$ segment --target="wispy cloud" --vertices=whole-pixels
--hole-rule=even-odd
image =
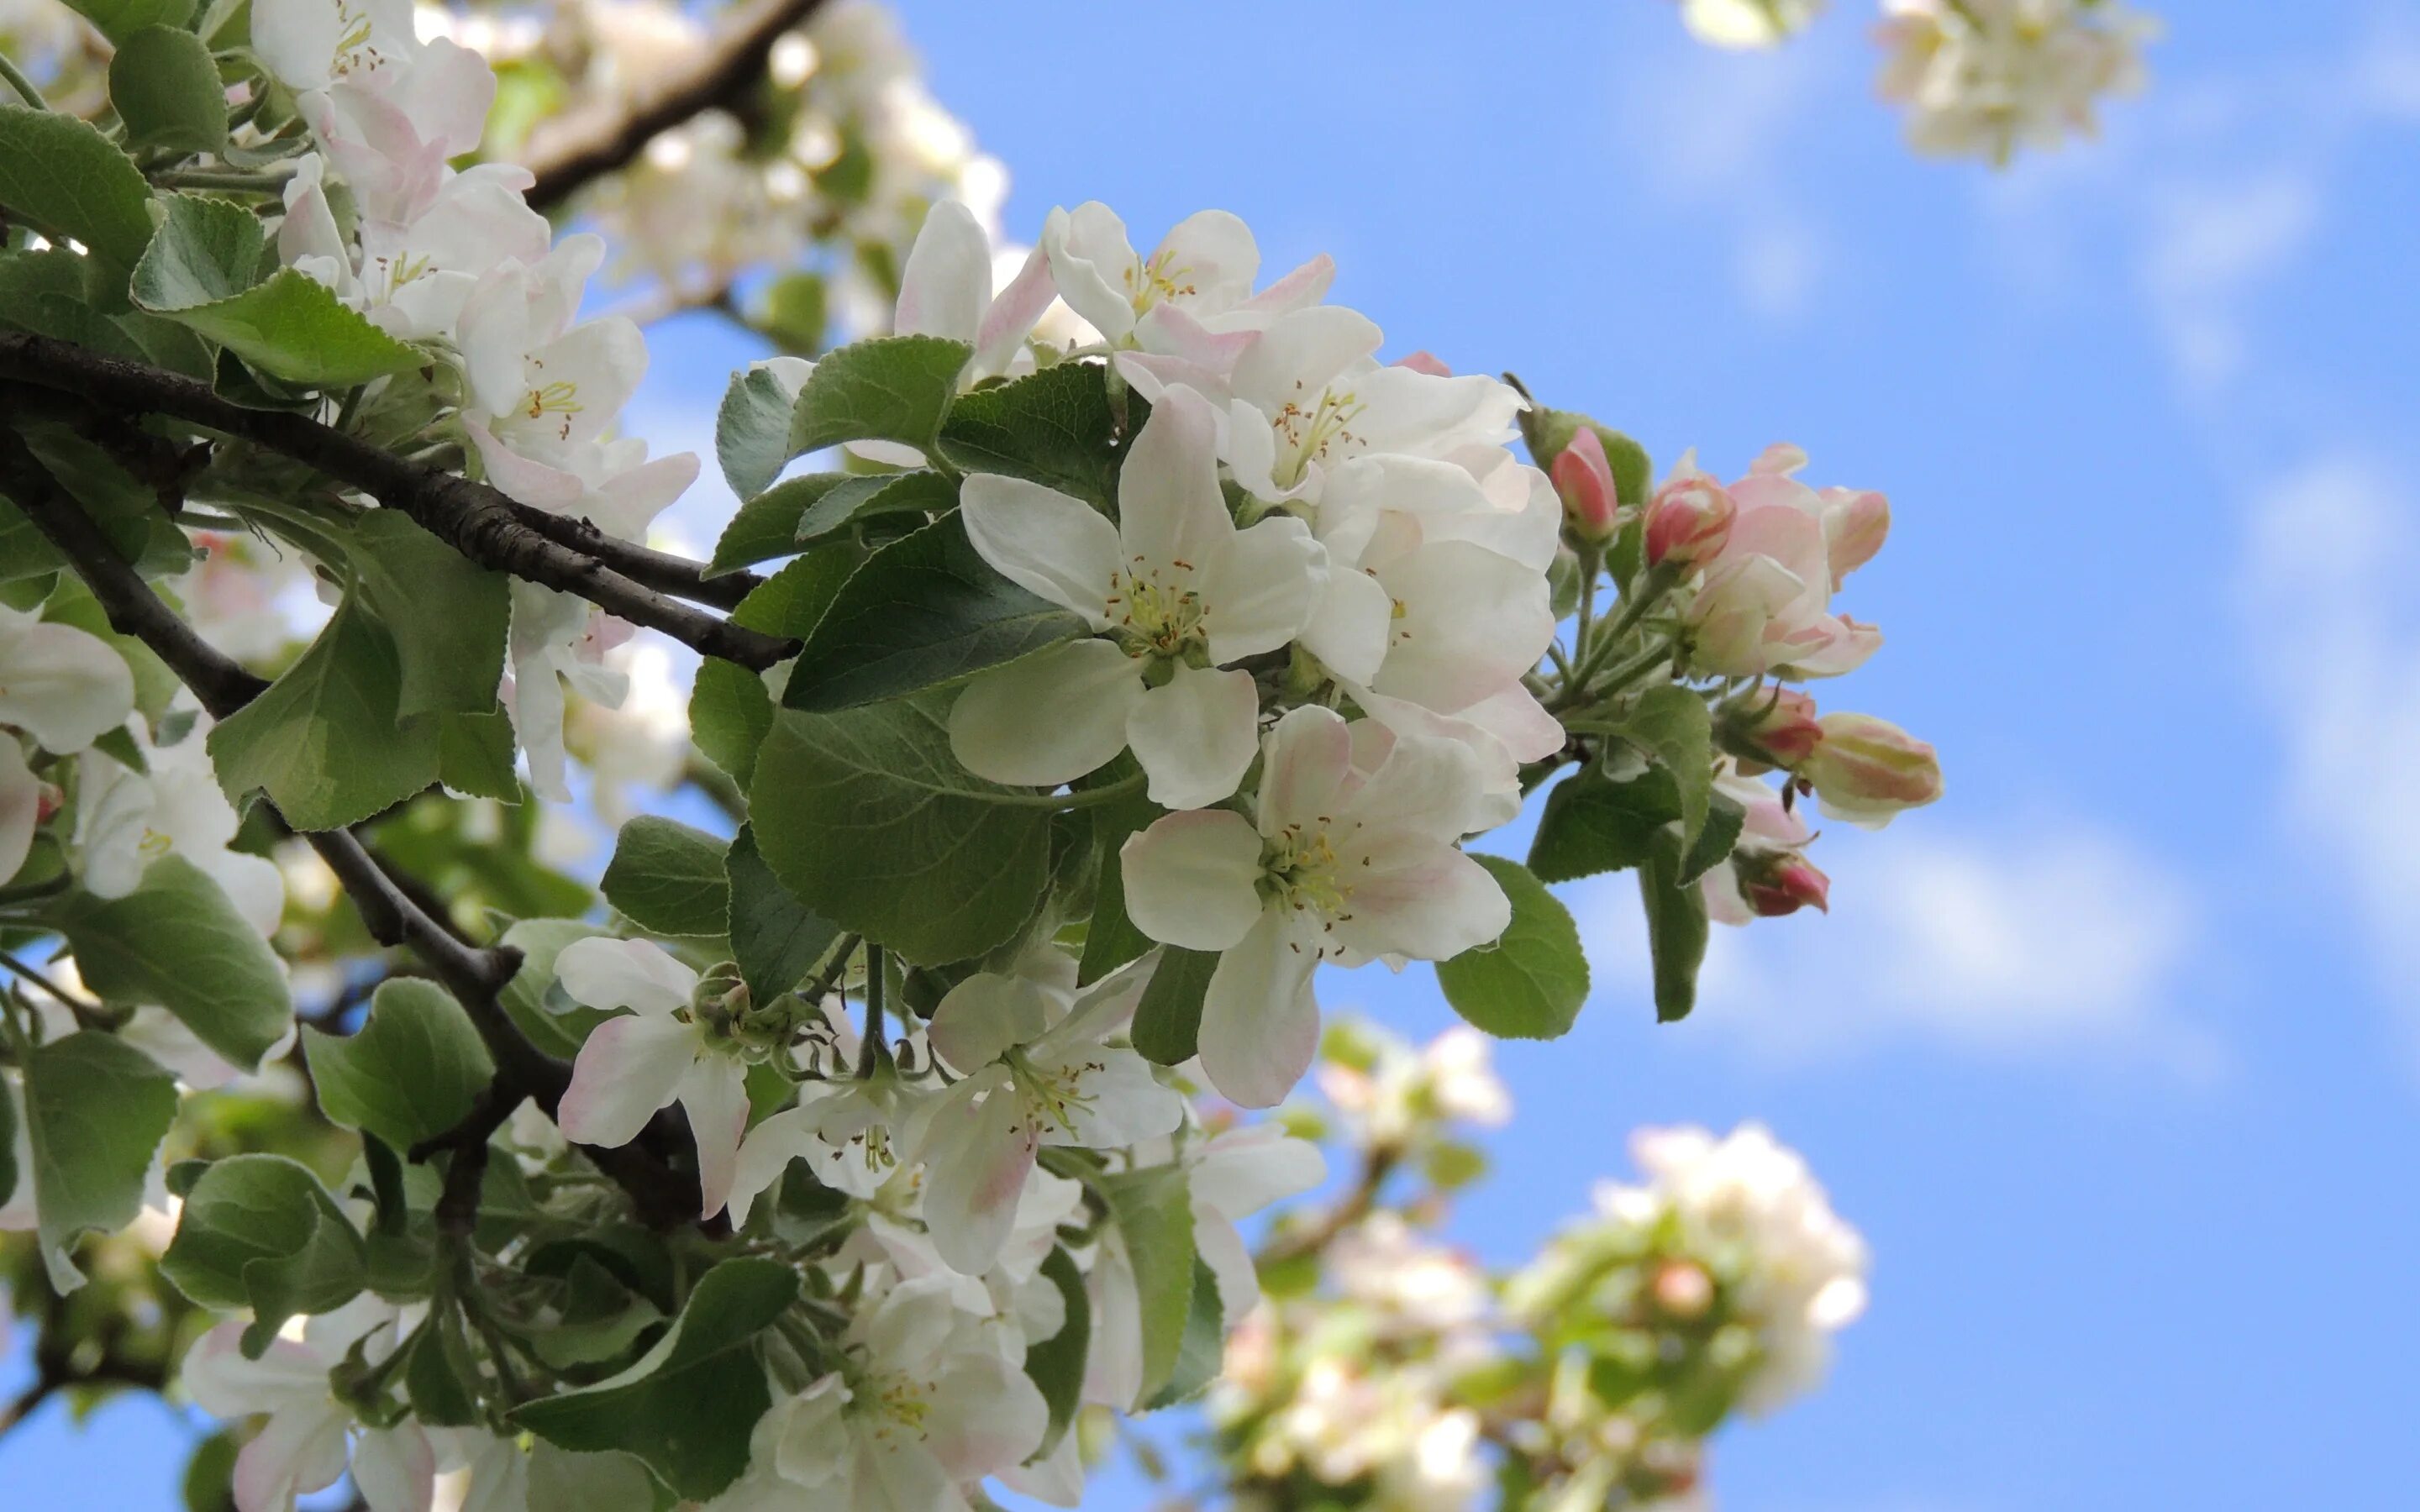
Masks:
[[[2286,271],[2308,246],[2320,217],[2321,189],[2306,171],[2281,168],[2226,181],[2169,185],[2152,196],[2140,271],[2144,296],[2163,332],[2171,362],[2191,392],[2209,394],[2243,374],[2250,359],[2245,325],[2249,298],[2262,285]]]
[[[1906,825],[1879,841],[1827,844],[1820,859],[1835,872],[1832,914],[1762,921],[1745,930],[1717,929],[1702,985],[1700,1014],[1710,1027],[1756,1058],[1805,1063],[1910,1041],[1999,1058],[2114,1057],[2149,1062],[2194,1080],[2222,1070],[2224,1054],[2207,1031],[2177,1011],[2202,931],[2192,884],[2116,835],[2075,820],[2016,824],[1996,834],[1921,835]],[[1614,978],[1636,979],[1645,969],[1635,900],[1624,884],[1589,888],[1576,899],[1592,954]]]

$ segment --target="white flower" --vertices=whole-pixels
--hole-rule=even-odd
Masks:
[[[1301,522],[1280,516],[1238,531],[1228,513],[1217,476],[1211,415],[1189,396],[1171,393],[1156,407],[1122,467],[1116,526],[1078,500],[1030,482],[984,473],[966,481],[961,510],[973,547],[1004,577],[1084,617],[1096,632],[978,676],[958,698],[949,720],[953,750],[972,772],[997,781],[1050,787],[1084,776],[1130,747],[1148,776],[1151,801],[1177,810],[1216,802],[1233,793],[1256,750],[1259,694],[1252,676],[1232,663],[1287,645],[1307,623],[1324,578],[1322,552]]]
[[[1368,719],[1351,725],[1330,710],[1308,706],[1287,713],[1268,737],[1253,822],[1226,810],[1170,814],[1126,842],[1121,855],[1129,914],[1143,933],[1167,944],[1223,952],[1205,996],[1199,1034],[1203,1069],[1221,1094],[1246,1106],[1272,1106],[1299,1080],[1315,1049],[1319,1025],[1311,977],[1320,960],[1445,959],[1497,938],[1510,919],[1510,906],[1492,876],[1454,847],[1483,818],[1482,773],[1470,748],[1453,742],[1396,734]]]
[[[729,1204],[734,1224],[744,1224],[756,1197],[780,1179],[792,1160],[806,1160],[819,1182],[861,1200],[875,1197],[896,1174],[931,1091],[906,1081],[888,1060],[876,1066],[869,1076],[851,1075],[861,1041],[843,1015],[829,1014],[823,1030],[825,1079],[801,1083],[797,1105],[769,1117],[749,1131],[738,1156]]]
[[[1825,0],[1682,0],[1683,22],[1697,39],[1715,46],[1736,49],[1770,48],[1807,27],[1824,8]]]
[[[2097,130],[2096,107],[2102,97],[2133,94],[2143,85],[2140,47],[2159,35],[2159,24],[2116,0],[1887,0],[1876,38],[1887,54],[1877,85],[1882,96],[1908,105],[1908,137],[1918,151],[1983,157],[2004,164],[2019,145],[2052,149],[2071,135],[2091,136]]]
[[[734,1183],[734,1165],[749,1114],[743,1065],[731,1042],[713,1039],[690,1006],[699,977],[655,944],[594,936],[567,946],[556,959],[556,973],[569,996],[591,1007],[632,1011],[597,1026],[579,1052],[557,1116],[563,1134],[575,1142],[609,1148],[629,1144],[656,1111],[678,1100],[687,1113],[698,1153],[705,1216],[723,1209]]]
[[[1149,976],[1152,964],[1141,961],[1112,975],[1069,1002],[1059,1001],[1029,980],[980,972],[952,989],[938,1007],[928,1029],[929,1042],[962,1076],[931,1110],[917,1157],[925,1165],[923,1211],[940,1257],[962,1273],[981,1274],[994,1264],[1013,1227],[1040,1146],[1111,1149],[1171,1133],[1184,1118],[1184,1100],[1155,1078],[1150,1064],[1130,1048],[1104,1042],[1125,1028]]]
[[[1256,1269],[1237,1226],[1241,1220],[1275,1203],[1314,1189],[1326,1178],[1326,1161],[1316,1144],[1287,1134],[1280,1125],[1266,1122],[1235,1126],[1192,1149],[1187,1159],[1196,1249],[1218,1279],[1224,1318],[1232,1323],[1242,1319],[1259,1299]]]
[[[628,639],[634,627],[601,611],[579,596],[516,578],[511,584],[511,611],[507,651],[510,671],[500,692],[528,762],[531,787],[539,796],[558,805],[570,801],[566,773],[564,682],[589,702],[617,709],[629,689],[627,675],[605,662],[607,653]]]
[[[329,1374],[358,1340],[368,1339],[366,1357],[374,1363],[393,1353],[400,1332],[393,1307],[366,1294],[340,1310],[309,1319],[297,1336],[277,1337],[257,1361],[243,1358],[239,1341],[246,1326],[241,1320],[220,1323],[194,1345],[181,1366],[179,1377],[198,1406],[223,1419],[267,1413],[268,1421],[237,1457],[231,1487],[239,1512],[292,1512],[296,1498],[332,1485],[349,1470],[372,1512],[427,1512],[434,1492],[435,1455],[420,1427],[409,1421],[393,1429],[364,1430],[351,1443],[352,1412],[332,1396]]]
[[[96,896],[112,900],[134,892],[147,867],[164,855],[178,854],[218,883],[240,914],[265,937],[276,931],[286,903],[283,872],[270,858],[229,849],[241,820],[220,785],[199,726],[172,747],[153,746],[139,719],[126,726],[149,764],[147,773],[134,771],[101,750],[88,750],[81,757],[76,841],[84,861],[84,886]]]
[[[1134,250],[1124,224],[1106,205],[1090,201],[1072,211],[1055,208],[1047,218],[1041,246],[1062,299],[1109,343],[1174,355],[1204,355],[1204,338],[1209,332],[1250,330],[1279,314],[1314,302],[1325,294],[1334,268],[1325,255],[1306,264],[1256,297],[1251,289],[1261,260],[1255,239],[1240,218],[1222,210],[1202,210],[1177,224],[1147,258]],[[1234,344],[1211,344],[1231,354]]]
[[[1048,262],[1040,248],[1032,252],[1013,277],[994,294],[994,252],[983,228],[964,204],[946,200],[934,205],[911,249],[903,271],[892,329],[899,334],[925,334],[966,342],[976,348],[961,384],[1007,372],[1024,340],[1055,296]]]
[[[133,677],[123,658],[103,640],[72,626],[44,622],[38,614],[0,607],[0,725],[21,728],[46,750],[65,754],[81,751],[97,737],[122,723],[133,709]]]
[[[970,1505],[962,1486],[1018,1465],[1038,1447],[1047,1427],[1047,1408],[1033,1382],[986,1338],[981,1324],[954,1306],[950,1280],[935,1278],[899,1284],[852,1323],[848,1337],[850,1365],[776,1406],[756,1435],[758,1473],[767,1466],[786,1485],[787,1502],[763,1501],[754,1505],[793,1505],[808,1503],[844,1512],[963,1512]]]

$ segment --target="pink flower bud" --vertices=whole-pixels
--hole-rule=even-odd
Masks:
[[[1656,1308],[1668,1317],[1688,1321],[1702,1316],[1714,1301],[1714,1285],[1705,1269],[1693,1261],[1676,1260],[1665,1262],[1654,1272],[1649,1289]]]
[[[1451,369],[1429,351],[1421,349],[1398,360],[1392,365],[1420,373],[1428,376],[1444,378],[1452,376]]]
[[[59,811],[65,801],[64,792],[57,784],[44,781],[38,784],[36,790],[36,820],[38,824],[46,822]]]
[[[1738,508],[1730,493],[1710,476],[1686,472],[1665,483],[1651,501],[1646,517],[1644,552],[1648,566],[1672,565],[1683,569],[1699,565],[1717,554],[1728,540]]]
[[[1757,692],[1722,709],[1717,729],[1723,748],[1745,759],[1767,766],[1794,769],[1815,750],[1824,737],[1813,698],[1804,692],[1783,688],[1768,693]]]
[[[1901,810],[1932,803],[1943,795],[1944,782],[1934,748],[1887,721],[1860,714],[1832,714],[1820,719],[1822,740],[1797,772],[1814,787],[1827,815],[1876,828]]]
[[[1829,880],[1825,873],[1797,853],[1785,851],[1735,858],[1743,896],[1756,916],[1770,918],[1785,917],[1809,906],[1827,913]]]
[[[1603,542],[1614,534],[1619,501],[1608,460],[1601,440],[1591,426],[1582,425],[1555,458],[1550,474],[1563,504],[1566,518],[1575,534],[1587,541]]]

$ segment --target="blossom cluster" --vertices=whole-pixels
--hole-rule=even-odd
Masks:
[[[1829,1337],[1855,1317],[1863,1301],[1864,1249],[1795,1156],[1753,1124],[1721,1139],[1696,1129],[1641,1130],[1632,1143],[1643,1180],[1602,1189],[1596,1216],[1560,1234],[1538,1258],[1499,1277],[1440,1236],[1450,1184],[1428,1173],[1402,1196],[1388,1173],[1426,1170],[1411,1152],[1454,1143],[1467,1108],[1500,1117],[1506,1099],[1487,1066],[1484,1041],[1456,1030],[1418,1051],[1373,1026],[1342,1025],[1322,1074],[1362,1159],[1363,1182],[1334,1219],[1281,1227],[1263,1254],[1272,1293],[1230,1342],[1226,1374],[1208,1404],[1241,1505],[1335,1504],[1403,1512],[1459,1512],[1510,1489],[1503,1504],[1701,1506],[1705,1441],[1734,1412],[1767,1413],[1815,1382]]]
[[[1920,151],[2007,162],[2018,147],[2053,148],[2071,136],[2095,133],[2100,101],[2140,91],[2145,76],[2139,50],[2159,34],[2158,23],[2118,0],[1886,0],[1875,36],[1887,55],[1877,85],[1885,98],[1906,105],[1908,140]]]

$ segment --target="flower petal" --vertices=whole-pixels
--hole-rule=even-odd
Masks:
[[[1202,568],[1235,533],[1218,478],[1217,424],[1208,404],[1187,388],[1167,389],[1130,447],[1118,482],[1121,566]]]
[[[1199,1034],[1202,1065],[1214,1088],[1243,1107],[1265,1108],[1283,1101],[1308,1069],[1316,1051],[1320,1019],[1311,982],[1319,956],[1317,936],[1307,940],[1288,914],[1275,908],[1264,913],[1241,940],[1222,953],[1205,994]]]
[[[976,551],[1001,575],[1052,602],[1087,617],[1097,630],[1110,623],[1104,608],[1123,559],[1118,531],[1099,512],[1073,497],[1032,482],[991,473],[976,473],[962,486],[960,515]]]
[[[925,1165],[922,1209],[936,1249],[946,1263],[962,1274],[980,1275],[994,1263],[1013,1228],[1018,1204],[1038,1149],[1038,1134],[1006,1070],[994,1070],[964,1080],[952,1088],[929,1122],[920,1154]]]
[[[1057,646],[977,676],[959,695],[950,712],[949,730],[953,753],[970,771],[992,781],[1027,786],[1056,786],[1100,768],[1127,746],[1130,717],[1144,693],[1137,664],[1110,640],[1087,638]]]
[[[613,1149],[631,1142],[656,1111],[673,1102],[696,1057],[696,1029],[667,1016],[633,1014],[609,1020],[593,1030],[576,1057],[571,1081],[560,1103],[557,1120],[566,1139]]]
[[[18,742],[12,738],[0,735],[0,884],[13,877],[25,862],[39,818],[42,785],[27,766]]]
[[[1126,841],[1120,854],[1128,917],[1148,937],[1186,949],[1224,949],[1243,937],[1260,917],[1261,838],[1241,816],[1223,810],[1197,810],[1170,814]]]
[[[893,325],[898,335],[927,335],[974,343],[991,297],[991,253],[988,239],[970,209],[960,202],[945,199],[932,205],[914,241],[902,272]]]
[[[1168,684],[1143,692],[1129,713],[1125,738],[1147,775],[1150,801],[1169,810],[1199,809],[1224,799],[1234,792],[1259,749],[1257,686],[1251,674],[1238,670],[1216,671],[1178,666]]]
[[[581,1003],[601,1010],[630,1009],[646,1015],[666,1015],[687,1004],[698,981],[696,973],[651,942],[598,936],[578,940],[564,948],[556,958],[555,971],[567,994]]]
[[[42,748],[62,754],[81,751],[99,735],[124,723],[133,710],[134,689],[132,672],[123,657],[98,638],[68,625],[22,621],[0,625],[0,724],[17,725],[31,733]]]
[[[1210,610],[1207,625],[1209,656],[1222,665],[1284,646],[1299,633],[1314,613],[1326,575],[1326,555],[1302,520],[1280,514],[1230,535],[1204,563],[1201,592]]]
[[[701,1217],[710,1217],[725,1206],[734,1184],[736,1158],[746,1129],[751,1103],[745,1087],[745,1068],[737,1059],[721,1054],[697,1057],[681,1082],[678,1098],[689,1119],[698,1157],[702,1196]]]
[[[1353,736],[1346,720],[1329,709],[1308,705],[1288,712],[1276,723],[1265,740],[1266,757],[1258,795],[1258,822],[1261,834],[1275,837],[1291,825],[1312,826],[1325,816],[1332,816],[1342,802],[1342,788],[1352,768]]]
[[[1040,987],[1027,979],[979,971],[952,988],[940,1001],[927,1026],[927,1043],[961,1074],[970,1074],[990,1064],[1011,1048],[1040,1037],[1047,1027],[1047,1005]]]

